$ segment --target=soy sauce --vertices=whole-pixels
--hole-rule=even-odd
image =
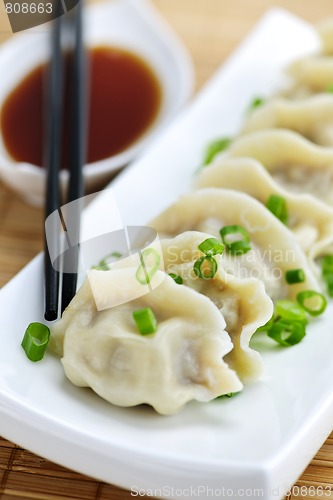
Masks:
[[[118,154],[134,143],[146,132],[156,119],[161,108],[162,94],[160,82],[152,69],[142,58],[126,50],[114,47],[97,47],[89,50],[88,106],[89,112],[87,138],[87,164]],[[45,107],[47,65],[38,66],[17,85],[6,99],[1,110],[0,125],[5,147],[12,158],[17,161],[31,163],[38,166],[43,166],[43,147],[46,122]],[[69,83],[65,81],[65,97],[63,135],[64,151],[62,162],[64,168],[68,167],[67,152],[69,98]],[[69,65],[69,57],[65,64]]]

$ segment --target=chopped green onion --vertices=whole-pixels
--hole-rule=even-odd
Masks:
[[[48,327],[41,323],[36,322],[29,324],[26,330],[21,344],[27,356],[31,361],[35,362],[41,360],[44,356],[45,352],[47,348],[50,336],[50,331]]]
[[[322,260],[322,276],[326,284],[327,288],[327,292],[330,297],[333,297],[333,255],[326,255]]]
[[[265,101],[263,98],[256,96],[251,102],[249,106],[249,110],[250,112],[259,107],[263,105]]]
[[[148,248],[140,252],[140,261],[141,263],[136,272],[136,277],[140,284],[146,285],[150,282],[153,276],[159,268],[160,261],[160,257],[157,251],[151,248]]]
[[[194,263],[193,270],[197,277],[205,279],[210,279],[214,277],[217,271],[218,267],[218,266],[213,256],[207,255],[207,256],[200,258]]]
[[[238,225],[232,225],[221,228],[220,233],[222,240],[228,251],[232,254],[237,255],[247,253],[251,248],[250,242],[250,238],[246,230],[242,227]]]
[[[106,259],[105,257],[104,259],[100,260],[98,264],[96,266],[92,266],[92,269],[100,270],[103,271],[108,270],[110,269],[109,264]]]
[[[333,84],[330,84],[327,88],[327,92],[329,93],[333,93]]]
[[[231,242],[238,241],[243,241],[250,242],[250,238],[248,233],[247,232],[242,226],[236,225],[231,225],[229,226],[224,226],[220,231],[221,236],[224,244],[228,246]],[[235,240],[235,235],[237,236],[241,236],[243,238]]]
[[[214,140],[210,143],[208,145],[206,148],[203,163],[203,165],[207,165],[211,163],[217,154],[223,151],[228,148],[232,141],[231,138],[226,137],[224,138]]]
[[[288,212],[286,200],[282,196],[276,195],[271,195],[268,199],[266,203],[266,206],[282,223],[287,224],[288,220]]]
[[[327,288],[327,292],[330,297],[333,297],[333,272],[332,274],[328,274],[328,273],[324,275],[323,278],[326,284]]]
[[[327,305],[327,301],[324,295],[320,293],[315,291],[308,290],[298,293],[297,300],[302,307],[312,316],[317,316],[321,314],[325,311]]]
[[[275,313],[277,317],[280,317],[286,320],[303,322],[307,324],[307,317],[306,312],[303,307],[296,303],[290,300],[278,300],[275,305]]]
[[[157,328],[157,320],[151,308],[147,307],[148,308],[144,308],[137,310],[133,311],[132,315],[137,327],[140,334],[145,335],[150,334],[156,332]]]
[[[117,251],[116,251],[112,253],[111,254],[110,256],[118,259],[122,257],[122,253],[121,253]]]
[[[208,238],[198,245],[198,249],[202,252],[207,255],[211,255],[222,254],[224,250],[224,245],[221,243],[215,238]]]
[[[281,345],[286,346],[292,346],[298,343],[305,337],[306,333],[305,327],[305,323],[301,321],[291,321],[282,318],[274,322],[273,326],[268,330],[267,335],[273,339]]]
[[[97,265],[92,267],[92,269],[103,270],[109,270],[110,268],[108,259],[111,257],[118,259],[122,257],[122,255],[120,252],[114,251],[116,252],[113,252],[102,259],[101,259]]]
[[[181,276],[174,273],[169,273],[169,276],[178,284],[183,284],[183,280]]]
[[[223,394],[214,398],[215,400],[219,399],[230,398],[240,393],[238,392],[231,392],[229,393]]]
[[[251,246],[248,242],[242,241],[236,241],[238,242],[234,242],[229,245],[228,250],[232,255],[239,255],[244,254],[251,250]]]
[[[285,274],[285,278],[287,283],[290,284],[295,284],[304,282],[306,278],[305,273],[303,269],[294,269],[292,270],[288,270]]]
[[[263,332],[267,332],[270,329],[274,322],[274,313],[271,318],[267,323],[262,326],[258,328],[257,329],[255,333]]]
[[[323,274],[328,273],[333,273],[333,255],[326,255],[322,260],[322,270]]]

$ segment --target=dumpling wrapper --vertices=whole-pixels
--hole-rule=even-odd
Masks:
[[[317,31],[321,39],[322,43],[322,51],[324,55],[333,55],[333,17],[326,19],[317,26]]]
[[[173,273],[182,277],[184,284],[179,286],[187,286],[206,296],[216,305],[226,322],[226,330],[230,336],[234,346],[233,350],[224,358],[243,381],[250,382],[257,379],[262,374],[262,361],[259,353],[250,348],[249,344],[252,336],[260,326],[264,325],[271,319],[273,312],[273,303],[266,293],[263,283],[256,278],[242,279],[226,272],[222,261],[219,255],[215,257],[218,267],[216,275],[210,279],[202,279],[197,277],[193,271],[193,267],[196,260],[204,255],[197,246],[212,235],[196,231],[187,231],[173,238],[161,239],[157,248],[162,252],[161,267],[168,273]],[[130,265],[138,261],[134,254],[131,258],[123,259],[113,265],[113,269]]]
[[[249,157],[257,160],[264,166],[279,185],[289,191],[296,193],[308,193],[316,197],[323,202],[333,206],[333,148],[327,148],[315,145],[295,132],[285,130],[269,129],[248,134],[237,139],[232,143],[225,154],[225,157]]]
[[[214,163],[202,169],[193,185],[197,189],[213,187],[232,189],[246,193],[255,198],[265,205],[269,197],[273,194],[281,196],[285,199],[289,215],[287,225],[294,233],[302,249],[306,253],[315,272],[317,272],[314,262],[315,258],[326,254],[333,247],[333,209],[312,196],[308,194],[295,194],[281,187],[259,162],[250,158],[233,158],[229,159],[219,156]]]
[[[297,98],[298,97],[315,94],[315,93],[328,92],[333,80],[333,58],[330,56],[325,56],[319,55],[317,56],[309,56],[295,62],[288,68],[288,72],[295,82],[295,88],[291,91],[287,93],[288,96]]]
[[[63,350],[62,363],[67,377],[77,386],[90,387],[100,396],[113,404],[126,407],[147,403],[160,413],[168,415],[178,412],[190,399],[206,402],[220,395],[241,390],[242,385],[234,371],[223,361],[223,357],[232,350],[232,343],[225,329],[225,321],[215,305],[206,297],[185,286],[179,286],[168,275],[159,278],[160,284],[150,292],[130,302],[101,311],[97,310],[88,278],[84,283],[64,313],[62,319],[53,327],[52,338],[53,346],[58,352]],[[99,281],[106,295],[111,294],[120,286],[123,294],[125,283],[130,283],[136,267],[106,271],[91,271],[101,275]],[[158,321],[158,328],[155,334],[142,335],[138,332],[132,316],[132,311],[150,306]],[[130,285],[127,293],[131,296]]]
[[[327,93],[331,87],[333,82],[333,18],[323,21],[317,28],[317,32],[320,38],[317,51],[295,61],[287,68],[286,73],[290,80],[288,87],[281,93],[286,97],[293,99],[302,99],[318,93]]]
[[[241,279],[225,271],[221,257],[216,255],[218,270],[213,279],[200,279],[193,273],[193,267],[195,260],[204,255],[198,249],[198,245],[211,236],[204,233],[188,231],[171,239],[160,240],[165,269],[169,273],[174,273],[182,276],[184,285],[192,288],[211,299],[221,313],[226,322],[226,329],[232,340],[234,348],[225,358],[230,367],[234,369],[243,382],[251,382],[257,379],[262,373],[262,360],[260,354],[249,346],[250,340],[257,329],[269,321],[273,313],[273,303],[266,293],[263,283],[255,278]]]
[[[332,27],[332,20],[322,23],[319,28],[318,33],[321,39],[322,50],[311,54],[296,60],[289,65],[286,71],[286,75],[291,79],[289,86],[283,93],[288,98],[296,99],[306,97],[314,94],[330,92],[333,80],[333,63],[332,50],[333,46]]]
[[[154,227],[160,235],[167,237],[174,236],[189,230],[205,232],[220,239],[219,231],[223,226],[234,225],[242,226],[249,234],[251,241],[251,250],[242,256],[233,256],[225,252],[222,256],[223,265],[226,272],[242,278],[256,277],[264,283],[267,294],[274,301],[285,298],[295,299],[298,292],[305,290],[320,290],[319,284],[314,276],[306,257],[292,232],[259,202],[246,194],[230,190],[218,188],[206,188],[184,195],[160,215],[150,222],[150,226]],[[287,285],[284,277],[286,270],[302,268],[306,274],[306,282],[297,284]]]
[[[312,96],[305,99],[293,100],[280,98],[271,100],[254,110],[249,116],[241,133],[243,135],[259,130],[276,128],[292,130],[300,134],[316,144],[329,147],[333,146],[333,94],[326,93]]]

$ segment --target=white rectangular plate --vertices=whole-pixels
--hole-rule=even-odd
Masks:
[[[245,496],[272,500],[282,498],[286,489],[292,485],[330,432],[333,419],[333,363],[332,306],[325,315],[310,326],[308,335],[301,344],[288,349],[264,347],[265,375],[261,381],[247,388],[237,397],[205,404],[190,404],[181,414],[171,417],[161,417],[148,408],[123,409],[115,407],[100,399],[89,390],[74,387],[65,379],[60,362],[50,354],[40,363],[34,364],[26,359],[20,344],[24,330],[30,321],[42,321],[42,259],[40,255],[0,292],[0,434],[9,439],[47,458],[73,469],[132,490],[134,494],[142,487],[152,495],[163,498],[178,498],[192,495],[204,499],[214,495],[235,498]],[[284,11],[274,9],[265,16],[254,31],[187,110],[160,138],[145,156],[121,175],[112,185],[124,222],[129,225],[144,224],[189,188],[194,173],[200,163],[204,147],[209,140],[218,136],[235,133],[244,118],[244,113],[253,96],[273,93],[284,66],[291,60],[316,48],[319,43],[311,28]],[[93,228],[101,231],[110,215],[107,211],[109,192],[105,191],[95,199],[85,212],[85,229]]]

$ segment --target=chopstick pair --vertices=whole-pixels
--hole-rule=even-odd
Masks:
[[[59,285],[62,281],[60,309],[62,313],[76,293],[79,249],[78,243],[73,245],[70,249],[63,254],[62,271],[51,262],[49,245],[53,244],[52,255],[61,255],[61,225],[68,241],[79,242],[81,209],[79,202],[71,204],[67,214],[65,223],[60,206],[61,201],[60,188],[60,170],[62,158],[62,130],[64,106],[64,84],[66,68],[69,69],[70,100],[69,153],[69,180],[66,204],[81,199],[84,193],[82,169],[85,161],[86,115],[86,98],[85,91],[86,73],[85,54],[83,42],[82,21],[82,0],[80,0],[71,12],[57,18],[54,23],[54,27],[48,87],[48,108],[45,155],[46,171],[46,184],[45,219],[57,211],[57,217],[53,217],[45,243],[44,279],[45,283],[45,307],[44,316],[47,321],[52,321],[58,318],[59,302]],[[73,41],[69,62],[65,66],[65,55],[62,46],[62,40],[66,30]],[[60,15],[61,9],[61,0],[58,0],[57,8]],[[71,230],[70,239],[67,233],[67,228]]]

